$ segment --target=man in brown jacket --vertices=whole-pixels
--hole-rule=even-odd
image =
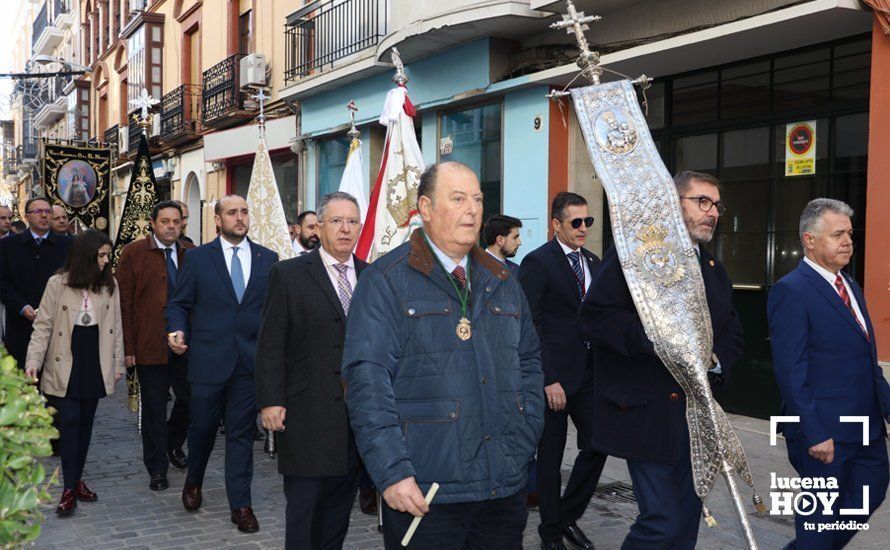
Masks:
[[[195,246],[181,240],[182,209],[175,201],[163,201],[154,206],[150,216],[152,232],[149,236],[129,244],[123,249],[116,274],[120,290],[126,367],[136,367],[142,402],[142,434],[144,463],[150,476],[150,490],[163,490],[168,487],[167,472],[169,464],[181,469],[187,468],[187,459],[181,448],[186,439],[189,413],[189,386],[187,380],[187,362],[185,357],[173,354],[168,348],[164,313],[167,302],[175,287],[177,274],[184,260],[185,251]],[[169,420],[167,420],[167,401],[171,385],[176,398]]]

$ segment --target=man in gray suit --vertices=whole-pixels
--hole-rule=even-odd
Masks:
[[[358,276],[367,264],[352,255],[361,227],[359,209],[356,199],[347,193],[337,192],[322,196],[317,209],[320,246],[300,257],[278,263],[270,273],[267,297],[258,339],[256,370],[257,398],[264,429],[279,431],[278,468],[283,477],[286,500],[286,549],[342,549],[359,480],[360,462],[348,420],[340,371],[347,313]]]

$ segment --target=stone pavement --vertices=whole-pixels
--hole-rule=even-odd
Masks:
[[[251,549],[282,548],[284,537],[284,496],[274,462],[262,453],[262,443],[256,443],[253,488],[254,509],[260,523],[260,531],[255,534],[241,534],[230,522],[223,481],[223,437],[219,437],[208,468],[204,488],[204,504],[198,512],[188,513],[182,507],[179,494],[185,475],[172,467],[169,476],[171,488],[158,493],[148,490],[148,479],[141,461],[141,441],[137,433],[135,415],[127,411],[125,392],[119,391],[100,402],[92,444],[84,475],[86,481],[99,495],[99,502],[80,504],[72,517],[58,518],[48,506],[43,533],[35,547],[43,549],[111,549],[128,548]],[[618,549],[637,512],[626,467],[623,460],[609,458],[601,482],[601,487],[580,524],[599,549]],[[769,472],[790,476],[794,472],[787,463],[783,440],[775,448],[768,445],[767,422],[733,415],[732,421],[746,450],[761,495],[768,502]],[[707,502],[719,523],[716,528],[701,527],[698,547],[704,549],[745,548],[723,481],[719,480]],[[761,549],[779,549],[794,537],[791,519],[752,516],[751,521]],[[362,514],[355,506],[345,548],[350,549],[382,549],[382,539],[376,530],[376,518]],[[890,507],[886,503],[872,518],[870,530],[858,534],[850,548],[887,548],[886,538],[890,528]],[[525,548],[539,548],[537,511],[531,510],[525,535]],[[564,465],[568,470],[576,453],[575,441],[569,441]],[[59,466],[58,458],[44,460],[49,471]],[[50,491],[56,499],[61,490],[57,487]],[[750,492],[743,489],[743,496],[749,503]]]

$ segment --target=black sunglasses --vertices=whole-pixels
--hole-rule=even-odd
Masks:
[[[571,227],[575,229],[579,229],[583,223],[585,227],[589,228],[593,225],[594,221],[594,217],[588,217],[584,218],[576,218],[570,221]]]

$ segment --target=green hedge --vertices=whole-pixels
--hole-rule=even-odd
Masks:
[[[45,400],[38,392],[36,385],[19,369],[11,356],[0,345],[0,462],[3,466],[3,474],[0,480],[0,547],[10,547],[37,540],[40,534],[42,515],[39,509],[40,504],[52,501],[47,488],[55,481],[57,471],[47,482],[44,468],[36,458],[52,455],[50,440],[60,436],[52,423],[52,410],[45,407]]]

